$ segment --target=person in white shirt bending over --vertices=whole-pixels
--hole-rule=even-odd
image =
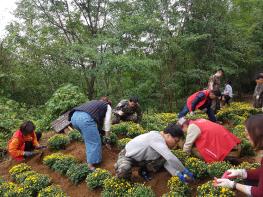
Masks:
[[[225,104],[229,105],[230,103],[230,99],[233,98],[233,92],[231,84],[232,86],[232,82],[229,80],[228,80],[225,86],[225,87],[222,98],[224,104]]]
[[[140,167],[139,171],[139,175],[143,177],[147,181],[151,179],[149,172],[157,172],[160,168],[164,167],[172,176],[178,176],[182,182],[192,181],[194,175],[186,169],[179,159],[170,151],[170,147],[171,148],[175,147],[180,140],[184,135],[182,130],[179,126],[174,123],[170,123],[163,131],[152,131],[138,136],[131,140],[120,153],[117,161],[115,167],[116,177],[121,178],[130,179],[132,174],[132,167],[136,166]]]

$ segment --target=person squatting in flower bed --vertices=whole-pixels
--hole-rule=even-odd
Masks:
[[[111,105],[111,101],[106,97],[101,97],[101,100],[93,100],[72,109],[69,114],[69,120],[72,124],[74,128],[80,131],[84,139],[85,147],[86,145],[86,150],[87,162],[90,170],[94,171],[95,169],[94,164],[100,163],[102,159],[102,154],[101,139],[100,135],[103,131],[103,125],[104,127],[106,137],[110,137],[111,119],[111,114],[112,110]],[[110,148],[110,144],[105,145]]]
[[[163,131],[152,131],[138,136],[131,140],[119,154],[117,162],[115,164],[115,169],[117,177],[120,178],[130,179],[132,174],[132,167],[136,166],[140,166],[139,173],[146,181],[151,179],[149,172],[157,172],[160,168],[164,167],[171,175],[179,177],[181,181],[185,182],[189,181],[193,179],[193,174],[189,170],[185,168],[181,162],[170,150],[177,145],[177,144],[184,135],[182,130],[179,126],[174,123],[170,123]]]
[[[249,196],[258,197],[262,197],[263,195],[263,158],[262,160],[263,152],[263,114],[260,114],[252,116],[246,120],[245,124],[247,135],[247,137],[250,142],[258,152],[258,156],[259,154],[261,158],[261,165],[259,168],[251,170],[239,169],[232,169],[228,170],[225,172],[223,177],[218,179],[215,178],[214,182],[215,186],[229,188],[238,190],[245,194]],[[230,179],[234,179],[232,178],[239,178],[244,179],[245,184],[241,184],[230,180]]]
[[[216,99],[221,96],[221,92],[218,90],[201,90],[203,91],[199,91],[191,95],[187,100],[186,104],[179,114],[178,117],[179,119],[183,117],[188,113],[190,112],[190,115],[193,115],[196,109],[197,110],[198,109],[206,111],[207,114],[210,121],[216,122],[217,120],[215,116],[214,112],[211,107],[212,101]]]
[[[47,147],[45,146],[40,146],[39,141],[41,137],[41,133],[37,132],[37,133],[33,130],[35,130],[35,125],[30,121],[25,121],[20,127],[20,129],[15,132],[10,140],[8,144],[8,151],[11,157],[16,160],[19,161],[23,160],[24,158],[33,156],[37,154],[38,154],[38,152],[34,152],[35,149],[42,149]]]
[[[241,148],[239,144],[240,144],[240,140],[233,134],[221,125],[205,119],[188,120],[184,118],[180,118],[178,122],[179,125],[181,125],[182,129],[186,134],[186,139],[183,148],[185,152],[189,153],[193,152],[196,156],[204,160],[208,163],[219,161],[222,161],[226,159],[232,159],[232,157],[239,157]],[[195,144],[197,151],[192,151]]]

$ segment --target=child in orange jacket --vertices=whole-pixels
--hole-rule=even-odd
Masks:
[[[20,129],[15,132],[10,140],[8,144],[8,151],[12,158],[18,161],[22,160],[26,157],[30,157],[35,155],[36,153],[33,152],[34,149],[38,149],[45,148],[44,146],[40,146],[39,142],[38,141],[41,137],[41,133],[35,133],[35,125],[30,121],[25,121],[20,127]]]

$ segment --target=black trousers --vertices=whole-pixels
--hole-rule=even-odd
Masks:
[[[35,148],[32,141],[26,141],[25,143],[25,147],[24,151],[33,151]],[[39,141],[42,135],[42,133],[40,132],[36,132],[37,141]]]

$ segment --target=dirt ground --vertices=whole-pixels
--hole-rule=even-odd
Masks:
[[[49,175],[52,179],[53,183],[60,186],[69,196],[74,197],[96,197],[100,196],[101,190],[90,190],[86,185],[85,181],[78,185],[74,185],[68,178],[57,173],[50,169],[46,166],[42,164],[42,159],[44,158],[39,155],[24,162],[32,167],[32,169],[40,173]],[[154,175],[152,180],[144,184],[151,186],[158,196],[160,196],[165,193],[169,191],[167,187],[167,182],[170,177],[169,173],[164,170]],[[108,150],[107,148],[103,147],[103,160],[101,164],[96,167],[98,167],[109,170],[113,175],[115,174],[114,169],[114,164],[116,161],[119,151],[117,148],[113,147],[112,150]],[[59,151],[66,154],[71,154],[81,162],[86,162],[85,146],[84,143],[74,142],[69,145],[65,150]],[[8,172],[11,167],[19,163],[10,159],[0,162],[0,176],[3,176],[4,179],[11,181],[11,177],[10,177]],[[139,177],[136,168],[133,173],[133,181],[135,182],[144,183],[143,178]],[[45,144],[46,140],[53,134],[48,133],[44,133],[42,141],[41,139],[41,144]],[[48,155],[54,153],[46,149],[43,156]]]
[[[100,196],[101,189],[91,190],[86,185],[85,181],[78,185],[74,185],[68,178],[57,173],[50,169],[46,166],[42,164],[43,156],[54,153],[48,150],[44,150],[44,154],[41,158],[40,155],[34,157],[28,160],[23,161],[32,167],[32,169],[40,173],[49,175],[50,178],[52,178],[53,183],[60,186],[69,196],[74,197],[96,197]],[[157,196],[163,196],[161,195],[170,191],[167,187],[167,182],[171,176],[169,173],[163,170],[153,175],[153,179],[150,181],[144,184],[152,187]],[[101,164],[95,167],[98,167],[109,170],[113,175],[115,174],[114,169],[114,163],[116,162],[119,151],[116,147],[112,147],[112,150],[108,150],[107,148],[103,147],[103,160]],[[73,142],[64,150],[59,151],[66,154],[71,154],[81,162],[85,163],[86,161],[85,147],[84,143],[78,142]],[[11,167],[19,163],[10,159],[6,159],[0,163],[0,176],[3,176],[4,179],[11,181],[11,177],[10,177],[8,172]],[[207,178],[203,180],[199,180],[189,185],[191,189],[192,187],[193,195],[191,196],[195,196],[197,186],[209,180]],[[138,175],[136,167],[133,172],[132,182],[144,183],[144,180]],[[48,133],[44,133],[43,137],[40,143],[45,144],[48,138],[54,134],[50,132]],[[235,196],[244,196],[239,193]],[[246,160],[251,160],[251,158],[246,158]]]

